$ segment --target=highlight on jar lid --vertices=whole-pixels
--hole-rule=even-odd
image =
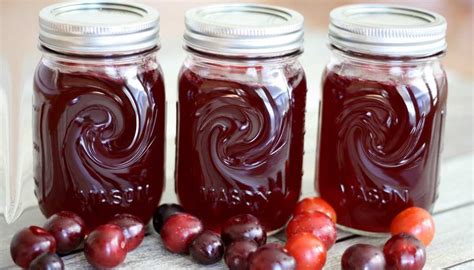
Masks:
[[[269,57],[282,56],[303,50],[303,16],[297,12],[289,9],[269,5],[251,4],[220,4],[196,8],[187,11],[185,17],[185,25],[184,42],[187,47],[197,51],[213,54],[237,57]]]
[[[151,49],[159,45],[159,13],[154,9],[143,4],[120,2],[81,1],[83,2],[69,2],[52,5],[40,10],[39,17],[40,32],[39,37],[40,45],[54,51],[69,54],[80,54],[95,55],[130,54]]]
[[[329,37],[330,43],[341,50],[349,51],[366,54],[371,54],[391,56],[401,56],[422,57],[436,54],[445,50],[447,46],[445,38],[447,25],[446,20],[441,15],[424,10],[407,7],[377,4],[358,4],[343,6],[332,10],[330,14]]]

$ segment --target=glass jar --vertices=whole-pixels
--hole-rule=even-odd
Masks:
[[[184,37],[188,54],[179,75],[178,120],[177,124],[176,191],[179,201],[186,210],[202,219],[207,227],[219,231],[220,225],[228,218],[238,214],[247,213],[255,215],[268,231],[275,231],[286,224],[299,197],[301,187],[306,89],[305,73],[297,59],[302,50],[303,32],[303,17],[292,10],[263,5],[234,4],[209,6],[191,10],[186,13],[186,31]]]
[[[446,49],[445,35],[446,23],[442,16],[422,10],[382,5],[349,5],[332,10],[329,38],[332,55],[322,78],[322,100],[320,112],[319,149],[317,164],[316,187],[321,197],[328,201],[336,210],[338,224],[347,229],[364,234],[381,234],[389,232],[391,220],[400,212],[409,207],[416,206],[431,210],[438,195],[440,153],[442,148],[442,136],[446,114],[447,78],[440,61]]]
[[[144,5],[101,2],[76,3],[72,2],[49,6],[40,12],[40,47],[44,54],[38,65],[34,79],[34,176],[36,187],[35,192],[41,210],[47,217],[59,211],[66,210],[75,212],[83,218],[90,229],[107,222],[118,213],[132,214],[147,222],[151,217],[161,197],[164,181],[165,131],[165,94],[162,72],[157,59],[159,14],[154,10]]]

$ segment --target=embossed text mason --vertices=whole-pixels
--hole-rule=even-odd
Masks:
[[[157,59],[159,14],[146,5],[105,2],[68,2],[47,7],[40,12],[40,47],[44,54],[37,67],[34,82],[34,99],[35,191],[41,210],[47,217],[61,210],[73,211],[84,219],[89,229],[109,221],[116,213],[127,213],[135,215],[146,223],[151,217],[161,197],[164,182],[165,106],[165,96],[162,72]]]
[[[375,5],[349,5],[332,10],[329,32],[330,48],[333,54],[322,77],[322,99],[319,135],[319,149],[316,178],[316,187],[322,197],[336,209],[338,223],[344,227],[362,233],[387,233],[393,217],[406,208],[416,206],[431,210],[437,197],[438,176],[443,129],[446,115],[447,79],[440,60],[446,49],[445,35],[446,23],[443,17],[427,11],[397,6]]]
[[[299,197],[301,187],[306,87],[305,73],[297,59],[302,51],[303,33],[303,19],[300,14],[291,10],[265,5],[234,4],[209,6],[191,10],[186,13],[186,31],[184,36],[188,56],[184,63],[179,76],[179,90],[176,157],[176,189],[179,201],[185,209],[202,219],[208,227],[218,230],[223,221],[238,214],[249,213],[257,216],[268,231],[275,231],[286,224]]]

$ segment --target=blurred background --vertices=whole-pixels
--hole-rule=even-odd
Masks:
[[[0,155],[0,223],[15,220],[26,208],[37,205],[33,192],[32,163],[32,90],[32,77],[41,54],[37,48],[38,29],[37,16],[40,9],[48,5],[60,1],[34,0],[0,0]],[[448,101],[448,118],[446,128],[444,160],[460,153],[450,149],[464,149],[466,155],[474,151],[473,121],[474,65],[473,41],[474,33],[474,0],[426,0],[424,1],[378,1],[376,2],[401,4],[423,8],[443,14],[448,22],[448,52],[443,61],[447,70],[450,90]],[[313,188],[318,104],[320,87],[320,76],[329,56],[327,46],[327,31],[329,11],[342,4],[357,3],[362,1],[295,0],[296,1],[252,1],[283,6],[297,10],[305,16],[305,52],[301,57],[301,61],[306,71],[308,80],[307,115],[305,144],[304,189]],[[181,1],[139,1],[157,8],[161,15],[161,48],[159,56],[165,75],[167,102],[167,181],[163,202],[175,201],[173,177],[174,169],[175,106],[177,89],[177,76],[180,66],[186,55],[182,47],[182,34],[184,30],[184,12],[191,7],[214,3],[223,3],[231,1]],[[467,166],[474,167],[471,154]],[[363,1],[371,3],[375,1]]]

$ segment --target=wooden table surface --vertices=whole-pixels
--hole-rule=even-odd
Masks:
[[[473,248],[474,238],[473,221],[474,205],[472,185],[473,154],[469,153],[446,159],[442,166],[442,180],[440,188],[440,196],[434,210],[434,216],[436,227],[436,234],[432,243],[427,249],[427,261],[425,269],[439,269],[443,268],[462,269],[474,269],[474,252]],[[117,269],[225,269],[223,262],[210,266],[204,267],[193,262],[189,256],[171,254],[163,248],[159,235],[151,231],[145,238],[141,246],[127,255],[126,261]],[[0,222],[0,269],[11,269],[15,268],[9,256],[9,242],[14,232],[28,224],[43,224],[44,219],[38,209],[34,207],[27,210],[15,223],[8,226]],[[369,238],[338,231],[337,241],[333,248],[329,251],[325,269],[340,269],[340,258],[346,248],[356,243],[368,243],[382,246],[387,238]],[[67,269],[93,269],[88,264],[81,250],[77,251],[63,258]],[[270,242],[285,242],[285,237],[283,232],[269,238]],[[303,195],[314,195],[310,192]],[[310,186],[305,190],[311,190]]]
[[[443,159],[440,189],[440,195],[434,210],[434,216],[436,227],[436,235],[432,243],[427,249],[427,258],[426,269],[439,269],[443,268],[462,269],[474,269],[474,229],[474,203],[472,182],[474,153],[464,153]],[[224,269],[225,265],[221,263],[206,267],[202,267],[192,261],[189,256],[171,254],[164,249],[159,235],[151,231],[145,238],[141,246],[127,255],[126,261],[117,269]],[[29,224],[35,224],[40,225],[44,223],[44,218],[36,207],[28,209],[14,224],[6,225],[2,220],[0,223],[0,269],[6,269],[15,268],[9,256],[9,242],[15,231]],[[329,251],[325,269],[339,269],[341,255],[347,247],[356,243],[368,243],[382,246],[387,238],[371,238],[358,236],[339,231],[336,245]],[[79,250],[63,258],[67,269],[83,269],[90,268],[82,252]],[[269,241],[284,242],[285,238],[283,232],[269,238]],[[305,196],[313,195],[311,181],[305,181]],[[447,147],[456,144],[446,143]]]
[[[445,142],[441,172],[440,196],[435,206],[434,215],[437,230],[434,241],[427,249],[427,258],[426,269],[450,268],[455,269],[474,269],[474,200],[473,179],[474,155],[473,122],[474,80],[473,55],[472,2],[466,1],[440,1],[421,1],[416,5],[436,10],[446,16],[451,27],[448,33],[448,43],[451,50],[445,60],[448,73],[449,86],[448,109],[445,134]],[[320,74],[329,55],[325,45],[327,18],[328,10],[341,3],[332,1],[320,1],[315,4],[311,1],[272,1],[276,3],[297,9],[305,15],[308,27],[306,34],[306,50],[301,59],[308,76],[308,111],[306,128],[303,191],[302,197],[314,195],[313,181],[314,173],[315,140],[317,124],[317,105]],[[155,2],[149,1],[161,11],[164,23],[163,32],[163,46],[160,55],[164,71],[168,97],[168,123],[167,186],[162,202],[175,202],[172,183],[174,138],[174,108],[176,85],[176,75],[184,55],[180,47],[182,28],[172,31],[171,24],[182,24],[182,17],[172,14],[182,14],[188,7],[197,5],[196,0],[177,3],[170,1]],[[32,35],[36,38],[30,27],[19,23],[14,14],[19,11],[26,12],[33,17],[28,20],[36,22],[37,10],[49,1],[2,1],[1,16],[4,27],[0,25],[1,34],[9,31],[9,39],[2,39],[2,54],[10,64],[9,69],[13,75],[13,88],[24,88],[24,85],[16,85],[24,79],[14,75],[31,76],[39,56],[38,53],[28,52],[29,60],[24,60],[19,52],[35,50],[35,42],[29,40]],[[164,250],[159,236],[151,231],[145,238],[144,243],[136,250],[128,254],[126,261],[118,268],[123,269],[224,269],[224,264],[220,263],[212,266],[202,267],[192,261],[189,256],[174,255]],[[12,224],[7,224],[0,215],[0,269],[15,268],[9,253],[9,244],[13,234],[21,228],[31,224],[42,225],[45,221],[37,207],[30,207]],[[357,243],[370,243],[382,246],[387,238],[370,238],[358,236],[339,231],[337,244],[329,251],[326,265],[326,269],[339,269],[341,255],[348,246]],[[72,254],[63,257],[67,269],[82,269],[89,267],[80,249]],[[270,241],[286,241],[282,233],[269,237]],[[28,37],[26,42],[12,42],[19,34]],[[28,193],[26,198],[34,195]]]

